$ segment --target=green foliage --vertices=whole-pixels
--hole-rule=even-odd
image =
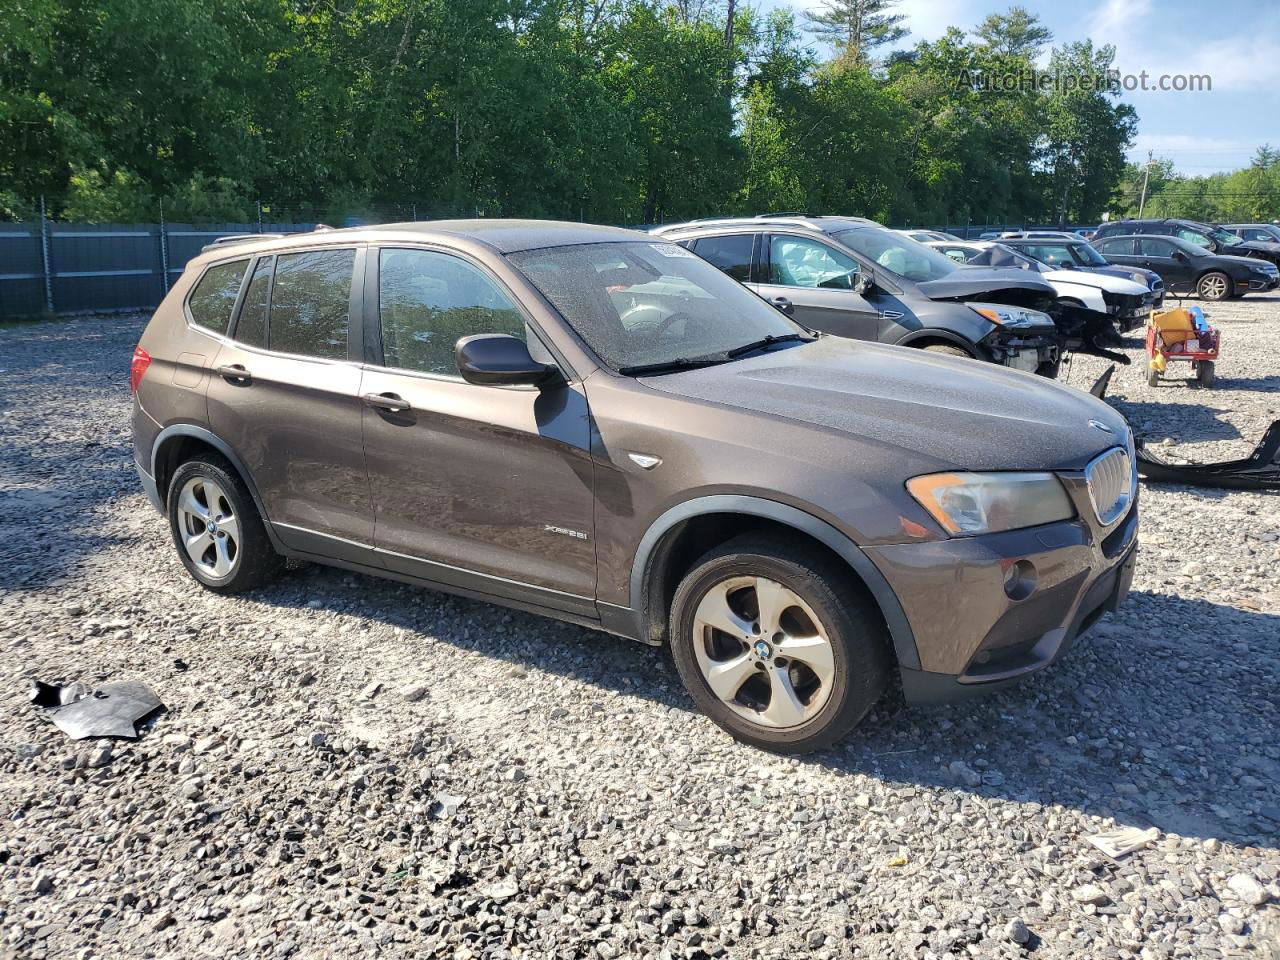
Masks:
[[[1267,144],[1259,147],[1249,167],[1239,171],[1195,177],[1176,176],[1170,162],[1157,160],[1151,164],[1147,185],[1147,195],[1143,215],[1149,217],[1176,217],[1211,222],[1268,222],[1280,219],[1280,152]],[[1140,208],[1145,165],[1129,164],[1109,208],[1114,218],[1136,217]]]
[[[805,21],[808,32],[834,41],[836,57],[822,64],[789,9],[764,15],[729,0],[354,0],[340,4],[253,0],[0,0],[0,218],[30,217],[44,195],[54,215],[85,220],[158,220],[182,221],[253,221],[261,199],[264,218],[330,222],[440,216],[531,216],[633,223],[792,208],[918,221],[1091,219],[1131,194],[1132,172],[1122,162],[1136,120],[1108,94],[1078,96],[1034,90],[978,90],[958,78],[1027,72],[1048,35],[1035,17],[1016,7],[977,24],[972,39],[956,28],[937,41],[892,53],[903,32],[893,0],[833,0]],[[1110,65],[1110,53],[1085,44],[1055,50],[1054,62],[1067,70],[1096,72]],[[1269,153],[1250,191],[1275,182]]]

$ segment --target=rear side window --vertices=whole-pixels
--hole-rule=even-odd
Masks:
[[[1130,238],[1116,238],[1093,243],[1095,249],[1106,255],[1117,256],[1132,255],[1134,251],[1134,240]]]
[[[234,337],[237,341],[247,345],[265,348],[267,344],[267,318],[272,270],[274,258],[266,257],[258,261],[244,299],[235,328]]]
[[[188,308],[195,323],[204,328],[219,334],[226,334],[248,262],[248,258],[216,265],[209,268],[195,286],[188,300]]]
[[[706,237],[698,239],[693,247],[694,252],[740,282],[749,282],[750,276],[754,239],[753,235],[732,235],[728,236]]]
[[[269,319],[269,346],[272,351],[329,359],[346,359],[348,352],[349,310],[355,250],[343,249],[280,255],[276,260]]]
[[[498,285],[482,271],[456,256],[432,251],[405,249],[383,249],[379,255],[379,311],[385,366],[440,375],[458,376],[453,348],[460,337],[474,334],[497,333],[510,335],[527,341],[524,317]]]

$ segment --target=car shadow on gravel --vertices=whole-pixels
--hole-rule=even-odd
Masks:
[[[1141,828],[1152,826],[1184,836],[1280,849],[1280,803],[1273,792],[1280,770],[1273,746],[1280,741],[1280,708],[1274,695],[1280,675],[1280,616],[1161,593],[1135,592],[1122,610],[1123,619],[1105,618],[1058,663],[1041,674],[988,698],[929,710],[889,706],[858,728],[839,749],[810,760],[842,770],[870,773],[897,784],[962,789],[978,796],[1049,806],[1057,805]]]
[[[917,787],[959,790],[977,796],[1066,808],[1193,837],[1280,847],[1280,807],[1253,784],[1280,781],[1280,764],[1265,755],[1280,738],[1280,711],[1273,695],[1280,655],[1280,616],[1157,593],[1135,592],[1121,612],[1124,619],[1105,618],[1054,667],[1010,689],[966,703],[930,709],[906,708],[892,694],[838,747],[799,760],[837,773],[870,775],[900,789],[905,799]],[[420,591],[371,578],[318,568],[305,569],[259,595],[263,601],[285,607],[304,608],[318,596],[331,598],[325,605],[529,669],[541,670],[678,709],[695,710],[663,652],[631,641],[483,603],[421,590],[423,603],[405,602]],[[726,736],[706,722],[706,737]],[[309,575],[324,581],[310,588]]]
[[[1241,435],[1237,427],[1223,418],[1233,411],[1201,404],[1178,404],[1175,408],[1166,403],[1131,400],[1116,398],[1109,401],[1125,418],[1133,428],[1136,435],[1151,442],[1172,434],[1176,442],[1187,443],[1240,439]],[[1176,431],[1169,426],[1171,411],[1176,412],[1177,422]],[[1145,432],[1142,425],[1149,422],[1157,424],[1155,431]],[[1177,386],[1176,381],[1169,389]]]

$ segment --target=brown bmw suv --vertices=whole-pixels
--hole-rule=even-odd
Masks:
[[[155,314],[132,359],[134,453],[144,488],[169,522],[178,558],[211,591],[230,592],[264,585],[290,556],[394,578],[557,617],[656,645],[667,644],[695,702],[735,737],[770,749],[796,752],[826,746],[859,722],[897,671],[909,701],[939,701],[994,688],[1048,665],[1128,590],[1137,544],[1136,480],[1131,432],[1117,412],[1086,394],[1027,374],[940,355],[814,334],[685,248],[633,231],[566,223],[492,220],[408,224],[219,243],[192,261]]]

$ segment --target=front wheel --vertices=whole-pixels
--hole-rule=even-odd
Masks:
[[[1198,282],[1197,289],[1199,296],[1203,299],[1211,301],[1219,301],[1229,297],[1233,288],[1230,278],[1222,272],[1214,271],[1205,274]]]
[[[801,753],[827,747],[852,730],[882,695],[889,677],[888,632],[878,612],[854,582],[852,572],[818,551],[796,547],[782,538],[745,535],[706,554],[686,576],[675,593],[671,618],[671,652],[681,679],[701,710],[739,741],[779,753]]]

